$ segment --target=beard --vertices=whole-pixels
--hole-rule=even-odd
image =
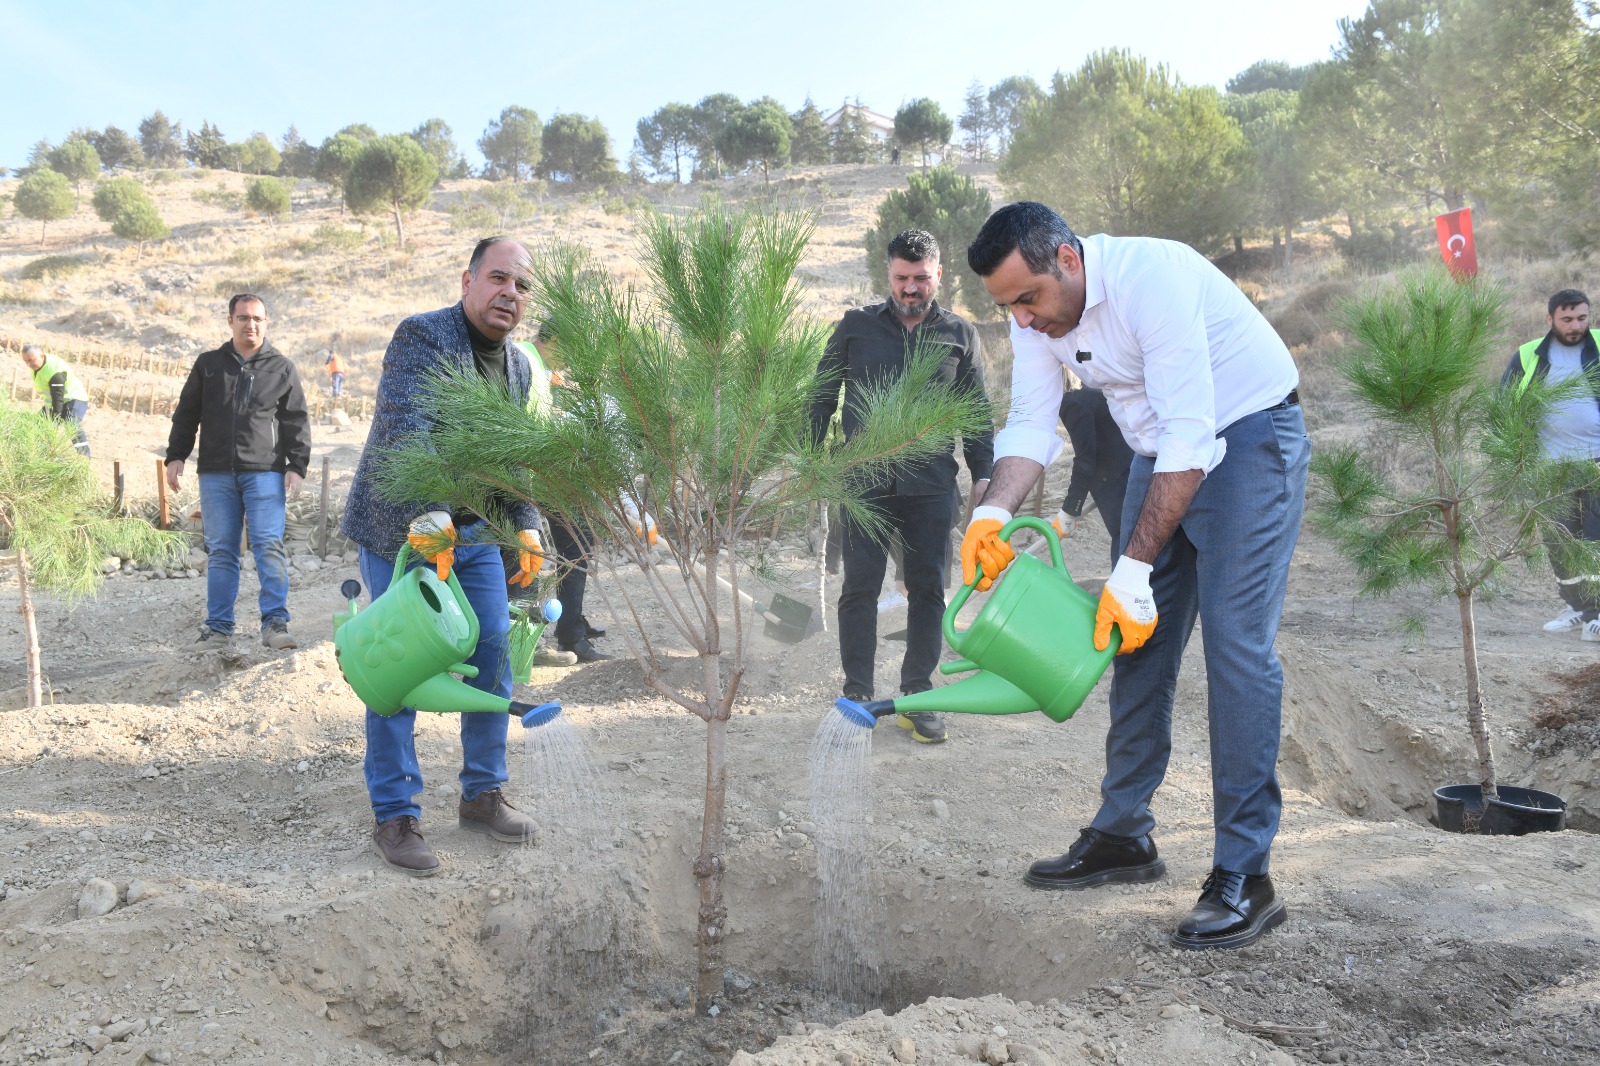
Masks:
[[[919,317],[925,314],[930,308],[934,296],[930,295],[919,300],[904,302],[891,294],[890,301],[897,314],[907,317]]]

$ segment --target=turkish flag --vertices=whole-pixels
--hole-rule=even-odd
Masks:
[[[1474,244],[1470,207],[1437,216],[1435,220],[1441,253],[1448,268],[1459,281],[1476,276],[1478,265]]]

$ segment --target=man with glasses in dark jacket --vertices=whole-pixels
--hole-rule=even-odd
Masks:
[[[261,642],[277,651],[297,647],[289,632],[287,557],[283,546],[287,497],[296,496],[310,461],[309,418],[300,380],[293,363],[267,340],[265,303],[258,295],[236,294],[229,302],[231,341],[196,358],[174,411],[166,456],[166,482],[175,493],[199,432],[198,473],[201,511],[209,559],[207,569],[207,615],[198,642],[224,642],[233,636],[242,534],[247,523],[260,586]]]

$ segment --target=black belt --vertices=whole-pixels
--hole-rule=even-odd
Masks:
[[[1298,406],[1300,402],[1297,389],[1292,389],[1281,402],[1263,410],[1271,411],[1283,410],[1293,406]]]

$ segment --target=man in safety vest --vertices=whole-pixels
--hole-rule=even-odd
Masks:
[[[1547,312],[1548,334],[1523,344],[1512,357],[1501,382],[1521,388],[1529,380],[1544,380],[1553,384],[1582,375],[1600,376],[1600,330],[1589,329],[1589,300],[1583,292],[1566,288],[1549,297]],[[1547,414],[1539,434],[1549,457],[1560,459],[1588,459],[1600,462],[1600,391],[1593,396],[1579,395],[1554,405]],[[1585,641],[1600,641],[1600,575],[1577,574],[1564,564],[1559,551],[1550,551],[1559,594],[1569,608],[1543,626],[1548,633],[1581,629]],[[1600,492],[1582,491],[1575,493],[1560,523],[1576,538],[1600,541]]]
[[[47,404],[46,413],[58,419],[72,423],[74,428],[74,444],[79,453],[87,457],[90,451],[83,425],[88,408],[89,394],[66,363],[57,355],[45,353],[38,344],[26,344],[22,350],[21,357],[32,373],[34,388],[39,397]]]
[[[325,364],[330,376],[331,395],[335,399],[341,399],[345,374],[343,361],[337,350],[331,349]]]

